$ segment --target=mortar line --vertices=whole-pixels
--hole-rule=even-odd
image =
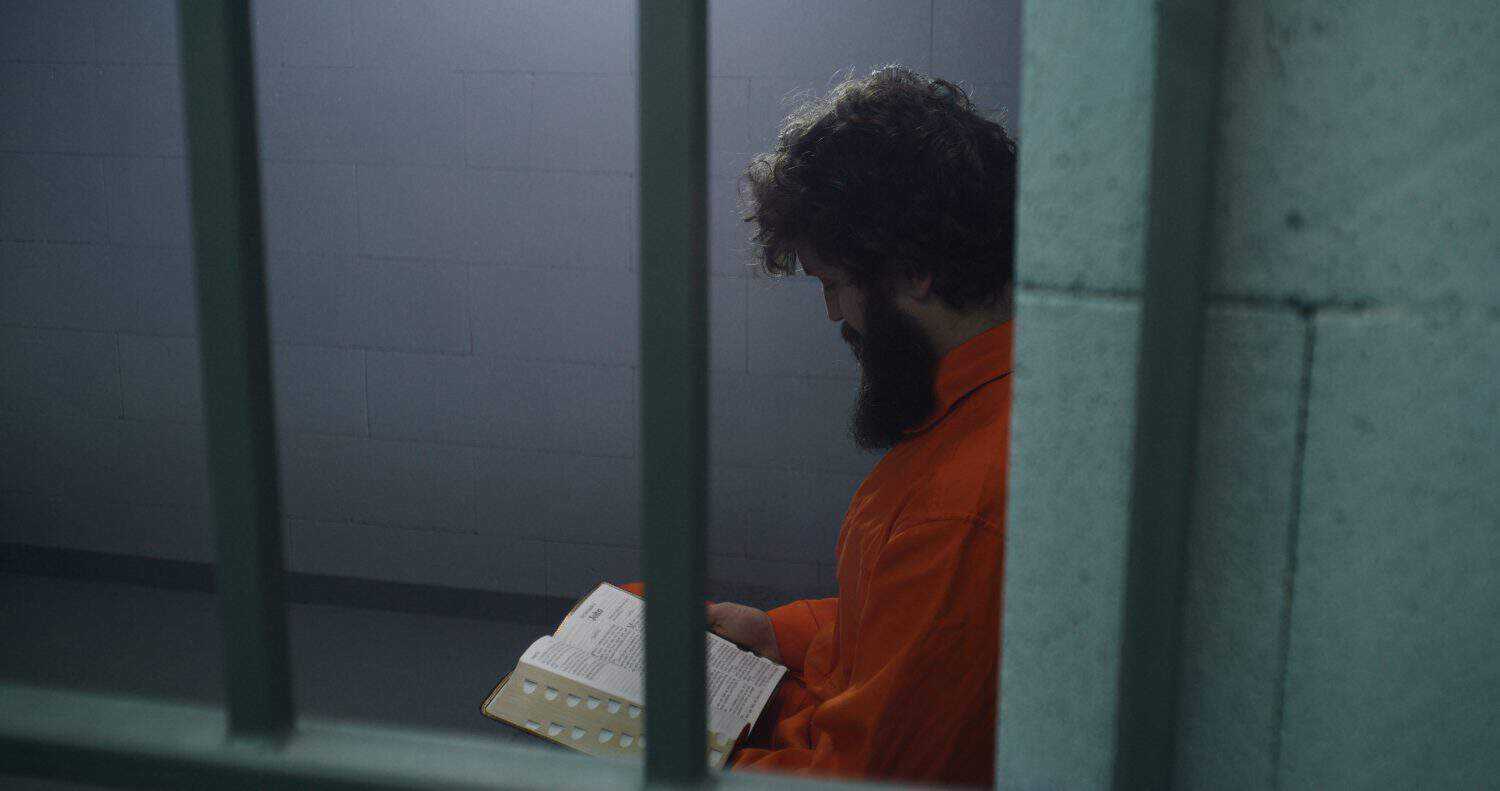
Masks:
[[[1455,312],[1481,315],[1490,320],[1500,318],[1500,306],[1480,302],[1454,303],[1449,301],[1431,300],[1408,302],[1385,302],[1372,299],[1345,300],[1326,298],[1308,298],[1291,295],[1260,295],[1245,293],[1209,291],[1205,296],[1207,308],[1232,307],[1266,310],[1296,311],[1300,314],[1312,311],[1325,311],[1330,315],[1385,315],[1402,319],[1419,319],[1425,316],[1451,314]],[[1061,285],[1018,279],[1016,285],[1018,295],[1034,294],[1041,296],[1140,302],[1141,293],[1138,289]]]
[[[1304,336],[1299,384],[1299,396],[1292,468],[1291,493],[1285,549],[1286,564],[1283,573],[1282,587],[1284,595],[1279,627],[1272,718],[1271,747],[1271,788],[1275,791],[1280,789],[1287,682],[1298,544],[1305,458],[1316,339],[1317,308],[1303,308],[1300,316],[1304,324]]]

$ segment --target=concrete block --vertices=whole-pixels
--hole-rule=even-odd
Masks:
[[[492,535],[615,547],[639,547],[641,527],[641,468],[637,458],[605,457],[483,449],[478,451],[474,486],[478,499],[478,531]]]
[[[817,564],[730,557],[709,556],[708,560],[707,579],[710,596],[718,600],[735,601],[763,608],[775,606],[799,599],[832,596],[820,584]]]
[[[124,390],[124,414],[129,419],[198,423],[204,420],[204,402],[200,352],[196,338],[182,338],[121,335],[119,339],[120,353],[120,374]]]
[[[1193,518],[1187,545],[1182,628],[1182,660],[1175,786],[1183,788],[1256,789],[1274,786],[1282,618],[1286,607],[1287,531],[1293,520],[1294,475],[1307,323],[1293,312],[1211,306],[1206,316]]]
[[[1218,270],[1211,286],[1218,291],[1315,300],[1500,304],[1500,270],[1495,265],[1500,229],[1494,222],[1500,203],[1494,185],[1500,170],[1493,152],[1500,140],[1500,69],[1496,69],[1491,44],[1500,34],[1500,17],[1488,3],[1448,3],[1433,9],[1412,5],[1376,4],[1334,12],[1278,3],[1267,9],[1238,8],[1228,10],[1215,202]]]
[[[1108,788],[1113,773],[1124,560],[1133,449],[1138,308],[1133,301],[1034,297],[1023,291],[1017,307],[1016,361],[1009,474],[1000,717],[1008,726],[999,732],[997,762],[1011,770],[999,778],[1001,788]]]
[[[257,88],[260,156],[272,159],[350,161],[356,140],[355,109],[351,105],[359,77],[353,70],[275,67],[259,68]]]
[[[1081,2],[1053,2],[1024,6],[1023,76],[1022,96],[1066,96],[1066,101],[1030,103],[1020,121],[1028,130],[1019,175],[1017,275],[1021,282],[1058,286],[1131,291],[1139,287],[1144,246],[1150,153],[1150,109],[1156,17],[1150,4],[1130,3],[1099,6]]]
[[[448,445],[359,439],[359,447],[364,459],[359,468],[363,473],[349,505],[352,518],[356,522],[459,532],[475,532],[475,496],[474,489],[475,449]]]
[[[567,268],[630,269],[635,267],[640,246],[638,199],[638,183],[634,175],[594,173],[536,172],[529,175],[528,190],[519,204],[509,196],[502,200],[507,207],[521,206],[523,215],[509,220],[523,229],[520,263]],[[479,224],[486,235],[477,237],[486,240],[492,220],[483,212]],[[486,188],[485,201],[501,198]]]
[[[482,260],[502,260],[520,249],[519,240],[523,227],[518,220],[525,189],[525,174],[506,172],[479,173],[451,168],[361,166],[356,171],[357,212],[361,220],[360,252],[371,255]],[[491,227],[479,226],[476,221],[479,209],[489,210]],[[484,194],[483,202],[475,199]]]
[[[292,517],[450,532],[474,533],[475,498],[472,484],[475,449],[460,446],[390,441],[289,432],[280,437],[285,514]]]
[[[211,520],[206,506],[145,505],[114,502],[69,500],[6,492],[0,494],[0,540],[34,546],[112,553],[198,562],[215,561]]]
[[[351,154],[362,161],[386,164],[401,163],[442,165],[458,165],[464,162],[464,131],[463,76],[455,72],[412,69],[408,66],[381,70],[356,70],[349,103],[354,131],[355,146]]]
[[[463,83],[466,163],[471,166],[496,167],[523,167],[532,165],[533,159],[530,147],[530,131],[532,120],[532,75],[511,73],[465,73]]]
[[[270,65],[288,66],[343,67],[353,66],[354,6],[345,0],[256,0],[252,6],[255,29],[254,41],[257,48],[257,58]]]
[[[750,77],[749,95],[747,109],[748,133],[752,155],[771,152],[776,149],[780,128],[786,117],[808,100],[826,95],[829,89],[838,81],[832,73],[811,75],[781,76],[758,74]],[[863,76],[858,71],[855,76]]]
[[[341,522],[352,521],[353,503],[359,492],[368,490],[368,468],[362,465],[362,452],[369,447],[368,441],[355,438],[308,434],[299,432],[281,432],[277,439],[282,513],[288,518]]]
[[[268,84],[262,92],[266,113],[260,124],[263,135],[262,152],[267,158],[399,164],[457,165],[463,161],[463,123],[462,76],[454,72],[411,68],[356,69],[284,68],[266,70]]]
[[[109,217],[109,239],[122,244],[188,248],[191,244],[188,176],[185,162],[182,158],[127,157],[102,159]]]
[[[933,7],[933,75],[947,79],[965,89],[981,114],[1002,124],[1013,137],[1018,132],[1021,67],[1021,19],[1019,2],[990,2],[986,0],[938,0]]]
[[[744,278],[752,277],[753,273],[755,247],[751,238],[753,231],[752,225],[741,220],[737,179],[725,177],[709,178],[708,213],[707,223],[708,227],[709,270],[712,274]]]
[[[184,452],[183,434],[164,424],[132,424],[125,421],[69,416],[35,416],[15,414],[0,422],[0,442],[7,458],[26,458],[28,464],[0,466],[0,490],[21,492],[68,501],[100,501],[193,504],[193,495],[206,496],[206,488],[193,488],[194,483],[207,487],[204,479],[189,480],[190,454]],[[177,492],[162,491],[165,479],[177,478]],[[142,425],[161,432],[156,438],[142,434]]]
[[[288,518],[285,529],[289,569],[299,572],[524,594],[541,595],[545,592],[544,551],[540,542],[514,541],[491,536]]]
[[[830,592],[826,595],[837,595],[838,588],[836,564],[818,564],[819,578],[819,584],[825,590]]]
[[[108,203],[105,197],[105,167],[101,158],[45,154],[0,154],[0,238],[17,241],[104,242],[108,236]]]
[[[638,77],[628,74],[535,74],[531,105],[530,150],[533,167],[616,172],[635,172],[639,160],[638,141]]]
[[[19,492],[68,501],[102,501],[165,506],[198,506],[207,504],[206,449],[202,427],[180,424],[58,415],[43,417],[8,413],[0,421],[0,447],[6,458],[26,458],[27,465],[0,465],[0,491]]]
[[[545,542],[547,595],[575,599],[584,596],[601,582],[609,582],[618,585],[644,579],[640,550],[576,544]]]
[[[14,325],[155,334],[186,335],[196,333],[196,300],[191,262],[187,251],[158,249],[0,242],[0,322]]]
[[[180,157],[185,156],[185,121],[180,67],[176,65],[131,65],[103,65],[97,71],[98,123],[106,130],[109,154]]]
[[[1287,662],[1279,785],[1284,788],[1482,787],[1500,771],[1500,755],[1488,748],[1500,697],[1494,625],[1500,620],[1500,589],[1492,573],[1500,563],[1500,458],[1493,450],[1500,445],[1500,326],[1493,313],[1465,312],[1423,316],[1399,312],[1329,312],[1317,318]]]
[[[847,0],[810,4],[788,0],[717,1],[709,4],[709,72],[711,76],[770,76],[829,75],[836,69],[853,69],[856,76],[886,64],[897,63],[925,72],[930,68],[931,32],[931,5],[893,0],[854,2]]]
[[[358,223],[354,164],[263,161],[261,167],[266,247],[271,250],[351,254],[358,249]]]
[[[708,472],[706,552],[709,556],[746,557],[746,527],[747,517],[760,493],[755,491],[747,468],[733,467],[715,464],[711,460]]]
[[[95,60],[98,52],[95,23],[99,10],[96,4],[85,0],[13,0],[0,6],[0,61],[82,62]]]
[[[963,81],[965,89],[980,84],[990,85],[1013,106],[1019,91],[1021,68],[1021,15],[1019,2],[993,2],[989,0],[935,0],[932,9],[932,74],[955,83]]]
[[[710,276],[708,284],[709,330],[709,366],[711,371],[725,371],[744,372],[747,368],[747,321],[746,317],[747,281],[741,278]]]
[[[27,63],[0,63],[0,116],[8,119],[0,129],[0,148],[13,152],[96,153],[104,151],[108,145],[107,128],[99,122],[101,68],[91,64]]]
[[[834,564],[837,538],[852,497],[863,477],[831,473],[759,469],[742,471],[743,477],[752,493],[746,514],[746,553],[750,558]]]
[[[384,67],[452,69],[462,66],[463,49],[455,43],[464,40],[464,33],[473,4],[449,2],[442,0],[379,0],[360,4],[351,14],[354,65],[361,67]]]
[[[636,372],[629,368],[473,358],[370,352],[368,361],[371,425],[374,436],[476,444],[520,450],[540,450],[629,457],[636,452],[638,424]]]
[[[0,409],[31,414],[71,414],[107,418],[118,417],[122,411],[119,359],[115,338],[111,335],[83,332],[0,327]]]
[[[745,170],[753,153],[750,146],[749,127],[749,79],[740,77],[713,77],[708,80],[709,122],[709,176],[737,176]]]
[[[496,267],[475,267],[470,272],[469,305],[476,354],[519,359],[584,362],[632,366],[638,364],[640,342],[639,277],[631,272]]]
[[[467,273],[463,267],[450,264],[382,261],[285,253],[273,255],[268,259],[271,326],[272,336],[276,341],[317,345],[420,350],[455,353],[469,352],[469,330],[466,306]]]
[[[176,64],[180,61],[177,4],[169,0],[135,0],[131,2],[108,2],[97,5],[94,10],[98,34],[99,60],[104,63],[131,63]]]
[[[198,313],[195,266],[190,249],[113,248],[108,255],[107,263],[116,269],[117,275],[111,282],[110,298],[93,301],[94,305],[108,306],[107,318],[112,328],[125,332],[182,335],[195,335],[198,331]]]
[[[363,252],[375,255],[408,256],[560,268],[631,269],[639,246],[636,183],[633,176],[617,174],[360,167],[357,176]]]
[[[483,70],[628,74],[636,71],[637,27],[636,5],[628,0],[512,0],[502,3],[473,3],[462,6],[463,26],[454,49],[464,69]]]
[[[126,420],[114,423],[111,441],[118,443],[118,453],[107,483],[118,484],[122,494],[112,498],[134,503],[157,505],[207,506],[208,500],[208,453],[204,428],[198,425]]]
[[[829,321],[821,284],[813,277],[779,277],[775,278],[755,278],[748,281],[748,305],[749,369],[752,373],[857,379],[860,374],[850,348],[840,334],[840,324]]]
[[[369,430],[366,403],[364,351],[352,349],[277,344],[273,349],[273,372],[276,424],[279,429],[338,434],[367,435]]]
[[[857,383],[846,380],[736,374],[725,372],[710,378],[709,441],[713,462],[739,466],[798,468],[865,476],[879,456],[859,450],[848,436],[848,419],[855,400]]]
[[[41,428],[51,421],[36,415],[22,415],[18,413],[0,413],[0,455],[7,459],[24,458],[30,460],[24,465],[8,464],[0,465],[0,491],[54,496],[62,481],[49,475],[61,466],[60,462],[68,459],[68,455],[56,453],[57,443],[49,443]]]
[[[548,211],[566,211],[569,218],[580,208],[574,204],[541,211],[534,204],[532,174],[509,171],[414,167],[359,166],[355,177],[361,230],[360,249],[364,254],[509,263],[522,262],[533,266],[530,240],[555,221]],[[570,252],[580,246],[575,222],[571,236],[560,238],[554,246]],[[577,258],[552,250],[545,260]]]

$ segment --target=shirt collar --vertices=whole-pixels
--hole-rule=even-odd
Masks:
[[[902,433],[910,436],[927,431],[949,413],[958,402],[979,387],[1010,374],[1013,367],[1012,347],[1014,320],[989,328],[948,351],[937,363],[934,387],[935,407],[926,419]]]

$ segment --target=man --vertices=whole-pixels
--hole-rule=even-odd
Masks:
[[[891,66],[842,85],[794,113],[783,126],[776,151],[755,158],[748,171],[753,200],[745,221],[756,223],[764,267],[774,275],[803,271],[822,282],[827,310],[860,363],[861,383],[850,432],[865,449],[888,449],[853,497],[836,543],[838,597],[790,603],[767,612],[735,603],[710,603],[709,628],[791,668],[746,746],[734,755],[731,768],[987,786],[993,781],[1005,488],[1010,396],[1015,145],[999,125],[977,115],[965,94],[950,83]]]

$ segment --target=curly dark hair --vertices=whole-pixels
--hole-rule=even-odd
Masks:
[[[741,201],[742,220],[757,224],[755,262],[772,276],[796,273],[795,246],[808,245],[820,256],[847,270],[852,281],[863,289],[888,282],[891,277],[933,275],[932,290],[956,309],[992,304],[1013,278],[1013,238],[1017,144],[998,122],[980,116],[963,88],[895,65],[878,68],[865,78],[843,80],[825,96],[805,101],[781,125],[776,150],[755,156],[741,178],[749,181],[751,202]]]

